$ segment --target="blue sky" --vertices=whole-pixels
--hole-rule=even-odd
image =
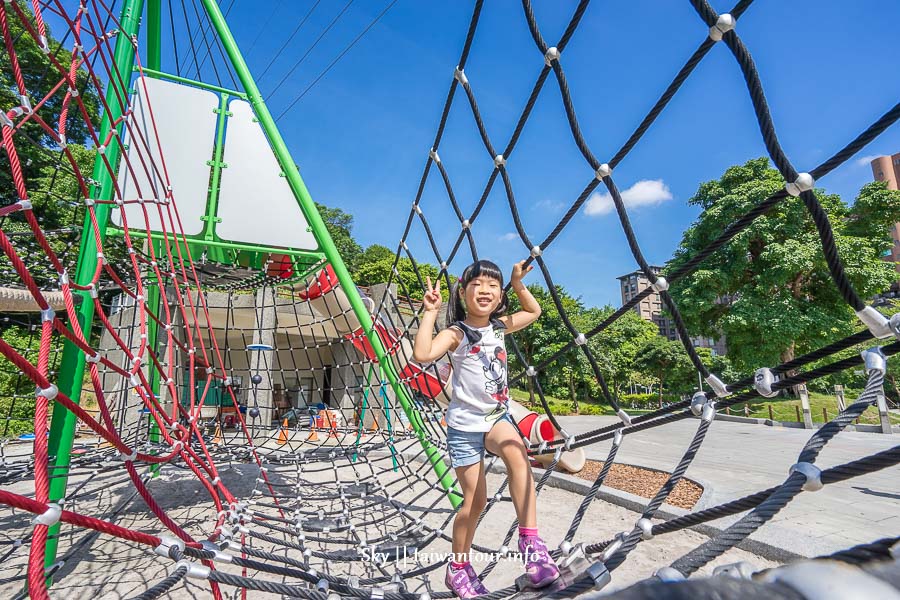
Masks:
[[[354,235],[363,245],[381,243],[395,250],[414,197],[471,16],[472,3],[399,0],[353,49],[278,122],[313,198],[355,215]],[[791,2],[756,2],[740,19],[737,30],[756,61],[782,145],[799,171],[811,169],[843,146],[900,99],[900,79],[897,75],[899,4],[870,1],[851,2],[798,0]],[[766,153],[738,65],[723,43],[711,51],[643,139],[615,171],[614,180],[632,202],[631,219],[648,261],[660,264],[669,258],[698,211],[686,203],[701,182],[719,177],[727,167]],[[592,3],[562,59],[583,133],[595,155],[605,161],[618,150],[706,34],[706,28],[686,0],[608,0]],[[282,85],[276,86],[345,5],[344,0],[321,2],[283,53],[275,54],[315,2],[311,0],[221,1],[229,22],[273,114],[278,116],[390,1],[356,0]],[[515,151],[507,164],[526,230],[534,241],[545,237],[592,176],[571,138],[556,83],[551,76]],[[466,70],[495,148],[505,146],[544,60],[530,38],[520,1],[489,0],[485,6]],[[617,218],[602,198],[594,198],[589,211],[581,210],[545,256],[556,281],[590,305],[620,304],[617,276],[635,269]],[[481,143],[462,90],[456,96],[440,151],[464,213],[475,206],[493,165]],[[528,254],[520,240],[509,235],[514,229],[501,185],[497,185],[473,230],[482,254],[507,267]],[[893,127],[841,168],[817,183],[849,201],[872,176],[866,156],[900,152],[900,126]],[[432,171],[421,203],[444,253],[460,231],[436,169]],[[537,1],[534,8],[545,40],[559,38],[576,3]],[[432,259],[420,226],[414,225],[409,243],[418,260]],[[463,252],[450,267],[461,272],[469,256]],[[176,26],[182,61],[189,45]],[[713,1],[716,11],[726,12],[731,3]],[[174,57],[167,53],[163,66],[174,71]],[[207,62],[202,78],[215,80]]]

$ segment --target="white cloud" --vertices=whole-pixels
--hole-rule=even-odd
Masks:
[[[662,179],[657,180],[640,180],[626,190],[621,191],[621,195],[626,207],[633,208],[649,205],[657,205],[673,199],[672,193]],[[586,215],[591,216],[606,215],[614,210],[614,204],[609,192],[599,193],[595,191],[586,202],[584,210]]]
[[[883,155],[877,154],[875,155],[868,155],[857,158],[854,162],[856,166],[861,167],[866,167],[870,165],[871,161]]]
[[[501,241],[509,241],[514,240],[519,238],[518,234],[513,232],[509,232],[504,234],[498,239]]]
[[[533,205],[533,210],[539,210],[543,212],[559,213],[567,206],[564,202],[556,200],[544,199]]]

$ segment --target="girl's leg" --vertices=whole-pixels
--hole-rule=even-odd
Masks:
[[[471,548],[475,534],[477,522],[487,503],[486,492],[486,479],[484,462],[483,460],[476,464],[480,467],[478,473],[478,482],[473,497],[473,505],[471,510],[472,524],[468,531],[465,543],[465,547],[467,551]]]
[[[486,492],[484,480],[484,464],[481,460],[473,464],[456,468],[455,472],[463,494],[464,500],[457,513],[453,524],[452,543],[453,560],[460,562],[467,561],[478,518],[486,505]]]
[[[485,436],[485,446],[488,451],[500,457],[506,465],[509,476],[509,490],[516,512],[520,527],[537,528],[535,488],[532,471],[525,446],[519,434],[511,423],[505,420],[499,420]]]

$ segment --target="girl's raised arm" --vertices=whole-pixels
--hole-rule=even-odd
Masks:
[[[442,301],[440,293],[440,279],[433,288],[430,275],[427,279],[427,288],[423,300],[424,311],[419,323],[419,328],[415,340],[413,352],[413,359],[422,363],[429,363],[439,358],[449,351],[455,349],[461,338],[461,333],[453,329],[445,329],[432,338],[432,333]]]
[[[525,268],[525,260],[514,265],[510,283],[519,300],[522,309],[513,314],[500,317],[505,326],[508,333],[523,329],[538,319],[541,313],[541,308],[534,297],[522,281],[523,277],[534,268],[531,264]]]

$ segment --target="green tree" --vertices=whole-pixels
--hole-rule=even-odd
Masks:
[[[690,332],[710,337],[727,336],[730,357],[736,367],[746,371],[782,362],[846,335],[859,327],[858,321],[831,280],[816,228],[800,198],[782,201],[702,263],[692,275],[672,285],[671,292]],[[900,220],[900,192],[887,190],[883,183],[875,183],[864,186],[852,208],[846,205],[839,196],[816,190],[816,195],[830,219],[840,257],[856,291],[865,298],[887,289],[898,277],[892,265],[880,259],[892,245],[888,225]],[[704,183],[688,202],[703,209],[697,221],[686,231],[673,259],[666,265],[669,272],[679,268],[718,237],[722,231],[784,185],[780,173],[769,167],[768,160],[762,157],[728,169],[721,179]]]
[[[365,249],[361,254],[352,274],[357,285],[366,286],[393,281],[397,286],[397,293],[402,296],[407,296],[415,300],[421,300],[424,293],[423,286],[426,282],[426,278],[430,277],[433,282],[437,281],[439,270],[434,264],[417,262],[418,276],[411,260],[406,257],[400,257],[397,266],[397,275],[392,276],[392,269],[394,265],[395,255],[391,250],[383,246],[375,244]],[[446,285],[442,285],[441,291],[444,302],[449,299],[449,291]],[[451,284],[458,279],[450,274],[449,279]]]
[[[629,383],[635,373],[635,360],[638,353],[644,346],[659,335],[658,327],[653,323],[643,319],[635,311],[629,311],[617,319],[602,331],[590,339],[589,346],[603,374],[615,394],[620,393],[625,385]],[[601,308],[590,308],[584,312],[583,319],[586,323],[586,330],[589,330],[616,312],[612,306]],[[592,376],[589,383],[595,395],[599,395],[599,389]]]
[[[542,309],[542,317],[528,327],[513,334],[515,340],[523,354],[528,365],[537,365],[553,355],[572,340],[572,335],[566,327],[549,291],[538,284],[530,284],[528,288]],[[577,407],[576,388],[591,379],[590,368],[582,351],[577,348],[572,348],[554,361],[551,367],[538,373],[538,380],[542,388],[549,394],[561,397],[567,395]],[[584,310],[581,300],[570,295],[560,286],[556,286],[556,291],[560,298],[564,311],[576,327],[580,327]],[[526,368],[510,349],[510,372],[514,374]],[[520,306],[515,294],[510,294],[510,312],[518,310]]]
[[[316,206],[346,266],[352,274],[355,270],[363,251],[361,247],[352,236],[353,216],[338,208],[332,208],[316,202]]]
[[[663,392],[667,385],[683,385],[693,373],[696,378],[696,372],[683,346],[680,341],[669,340],[661,336],[657,335],[638,351],[635,360],[635,368],[640,371],[655,378],[659,387],[659,406],[662,407],[663,399]]]
[[[19,19],[13,16],[8,22],[16,56],[33,107],[61,81],[63,77],[27,31],[23,27]],[[24,123],[15,135],[15,147],[21,163],[26,182],[55,169],[60,153],[48,150],[57,144],[34,119]],[[6,65],[0,72],[0,105],[5,110],[20,105],[17,87],[10,64],[10,56],[5,45],[0,45],[0,64]],[[89,85],[87,71],[80,68],[76,73],[76,86],[90,118],[96,125],[99,121],[99,98],[93,85]],[[67,143],[85,145],[89,139],[87,126],[73,97],[69,107],[66,129]],[[39,111],[43,120],[55,127],[58,123],[64,100],[64,91],[56,91],[42,106]],[[14,198],[12,175],[7,152],[0,152],[0,190],[3,199]],[[57,61],[65,67],[70,65],[73,56],[52,35],[48,26],[47,34],[49,46]],[[31,14],[31,7],[19,2],[20,8]],[[62,90],[68,87],[65,83]]]

